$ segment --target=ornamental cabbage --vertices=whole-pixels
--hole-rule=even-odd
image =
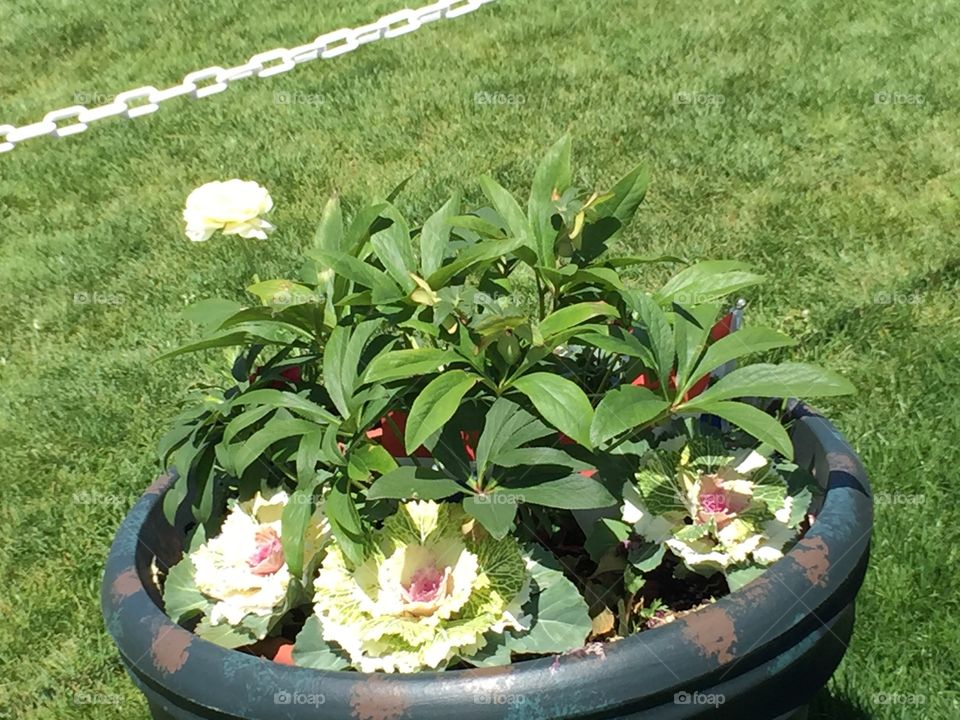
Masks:
[[[204,616],[197,632],[203,635],[213,634],[212,641],[235,645],[245,640],[262,639],[288,608],[291,591],[298,589],[301,583],[294,584],[284,554],[281,537],[283,511],[290,499],[286,492],[278,491],[268,496],[258,493],[250,500],[233,503],[217,536],[199,543],[171,572],[165,587],[165,600],[168,612],[178,621],[198,612]],[[315,565],[311,562],[324,546],[331,532],[321,505],[308,521],[303,544],[304,566]]]
[[[496,542],[456,505],[427,501],[406,503],[375,532],[367,558],[353,569],[336,543],[329,548],[315,581],[315,612],[323,628],[323,640],[340,645],[354,667],[364,672],[412,672],[427,668],[441,668],[457,657],[469,657],[486,646],[485,634],[528,629],[529,621],[520,610],[529,596],[530,580],[518,542],[510,536]]]
[[[785,547],[799,535],[798,527],[806,515],[812,494],[806,489],[791,495],[786,480],[765,456],[751,449],[731,452],[701,438],[687,443],[682,438],[668,441],[645,457],[634,482],[627,482],[623,489],[622,518],[646,541],[667,547],[689,570],[706,575],[753,566],[766,566],[782,557]]]

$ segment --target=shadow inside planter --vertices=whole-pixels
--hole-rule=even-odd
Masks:
[[[872,720],[874,716],[865,708],[851,698],[828,687],[824,687],[816,696],[810,705],[808,720]]]

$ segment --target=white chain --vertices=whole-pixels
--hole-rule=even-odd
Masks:
[[[404,9],[382,17],[374,23],[355,28],[346,28],[320,36],[310,43],[289,49],[280,48],[257,54],[241,65],[229,68],[214,66],[188,73],[180,84],[161,90],[149,85],[120,93],[110,103],[92,108],[76,105],[48,112],[39,122],[22,126],[0,125],[0,153],[11,151],[20,143],[42,136],[52,135],[60,138],[86,131],[90,123],[120,115],[130,119],[153,113],[159,109],[161,103],[182,95],[200,98],[222,92],[233,82],[255,75],[262,78],[290,71],[299,64],[318,59],[330,59],[349,52],[374,41],[398,37],[414,31],[426,24],[442,19],[452,19],[474,11],[496,0],[440,0],[415,10]]]

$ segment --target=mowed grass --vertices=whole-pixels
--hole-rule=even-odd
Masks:
[[[111,537],[126,511],[156,472],[152,450],[190,382],[215,378],[223,363],[217,355],[155,363],[156,356],[191,336],[179,313],[190,300],[234,294],[253,278],[288,274],[332,191],[353,208],[416,172],[398,204],[419,220],[457,187],[480,199],[471,179],[486,171],[517,191],[527,186],[539,153],[567,129],[575,135],[580,185],[600,188],[642,157],[653,163],[654,182],[635,228],[623,241],[633,251],[747,259],[770,278],[750,299],[749,318],[779,326],[803,340],[797,356],[838,369],[855,381],[860,394],[821,405],[862,454],[877,492],[875,541],[854,639],[838,673],[815,703],[814,718],[953,718],[960,712],[956,678],[960,672],[960,504],[956,487],[960,462],[960,232],[960,90],[960,50],[955,42],[960,6],[944,1],[669,3],[503,0],[472,15],[266,80],[249,80],[202,102],[180,99],[137,121],[107,121],[72,139],[30,141],[0,159],[0,614],[0,718],[145,718],[146,706],[124,674],[100,618],[98,588]],[[0,122],[31,123],[53,108],[105,101],[117,92],[147,84],[165,87],[198,67],[238,64],[257,51],[298,44],[343,25],[358,25],[399,7],[394,1],[344,3],[122,0],[12,0],[0,6]],[[204,181],[234,177],[258,180],[273,192],[278,232],[265,244],[221,238],[196,246],[183,237],[179,213],[188,192]]]

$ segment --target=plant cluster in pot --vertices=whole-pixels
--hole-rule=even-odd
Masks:
[[[612,254],[645,194],[648,174],[639,166],[607,192],[585,193],[573,187],[569,138],[551,148],[537,170],[526,208],[490,177],[480,179],[489,206],[467,211],[456,194],[420,226],[412,226],[389,199],[359,209],[348,223],[336,197],[328,201],[297,278],[261,281],[248,288],[258,305],[208,299],[190,310],[205,336],[175,353],[230,347],[235,364],[223,388],[199,388],[159,447],[165,473],[131,512],[116,537],[103,585],[103,614],[123,660],[157,718],[571,718],[794,717],[826,681],[843,655],[868,551],[872,511],[865,474],[857,458],[827,421],[793,397],[849,394],[851,385],[833,372],[798,362],[745,364],[744,358],[794,344],[778,330],[749,325],[735,330],[729,300],[762,280],[741,262]],[[265,237],[269,198],[256,184],[233,181],[238,192],[198,189],[185,212],[192,240],[207,239],[215,231]],[[654,292],[641,287],[647,271],[670,263],[681,268]]]

